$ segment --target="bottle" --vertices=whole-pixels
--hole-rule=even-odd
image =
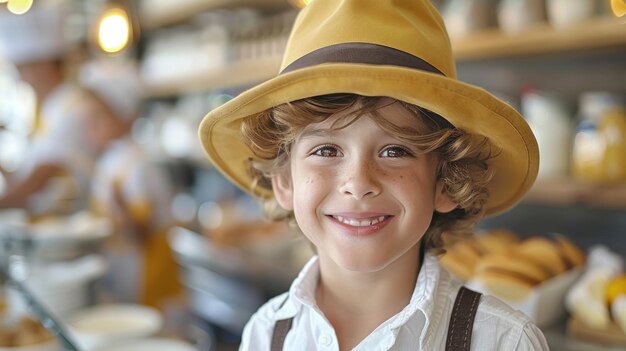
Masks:
[[[598,130],[599,124],[607,110],[620,105],[621,96],[607,92],[588,92],[581,95],[579,105],[579,115],[578,113],[579,124],[574,138],[572,154],[572,173],[575,179],[583,181],[599,183],[605,181],[604,161],[607,147],[605,133]],[[604,128],[607,130],[612,130],[610,122],[608,128]]]
[[[572,132],[570,118],[570,114],[564,101],[558,96],[554,94],[533,90],[529,90],[523,94],[521,107],[523,113],[536,137],[538,143],[540,156],[540,161],[538,178],[567,178],[569,165]]]
[[[546,16],[545,11],[545,5],[544,0],[503,0],[499,3],[497,17],[499,26],[502,32],[506,34],[517,34],[538,23],[545,21]]]
[[[548,0],[546,5],[548,20],[552,26],[558,29],[562,29],[585,21],[593,16],[596,8],[596,0]]]
[[[494,9],[496,5],[494,0],[450,0],[442,10],[442,14],[450,37],[454,38],[463,37],[479,30],[491,27],[496,25],[496,15]]]

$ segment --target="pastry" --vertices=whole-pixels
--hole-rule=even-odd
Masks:
[[[579,267],[584,265],[586,261],[586,257],[584,252],[577,246],[566,237],[560,234],[553,234],[552,239],[557,243],[560,248],[562,253],[567,257],[573,267]]]
[[[566,271],[571,268],[571,264],[564,254],[560,252],[560,248],[556,243],[549,239],[541,237],[532,237],[522,242],[517,248],[515,252],[518,255],[543,266],[547,270],[551,273],[552,276],[556,276]]]
[[[476,266],[476,279],[480,281],[491,293],[503,299],[510,301],[521,301],[527,298],[534,287],[550,277],[550,272],[546,271],[542,266],[515,254],[513,248],[493,254],[486,255]]]
[[[482,253],[477,250],[475,246],[471,245],[468,245],[466,241],[462,241],[449,248],[445,254],[439,259],[442,266],[456,276],[464,280],[469,280],[474,274],[474,268],[480,259]]]
[[[496,229],[476,236],[475,239],[478,244],[482,247],[485,252],[490,253],[497,252],[507,248],[519,240],[517,236],[512,232],[508,230],[504,229]]]

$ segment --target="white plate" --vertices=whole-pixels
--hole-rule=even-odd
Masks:
[[[119,342],[123,340],[127,340],[149,336],[154,334],[160,330],[163,322],[161,314],[155,309],[141,305],[123,304],[112,304],[108,305],[101,305],[80,311],[68,319],[68,330],[72,335],[74,340],[85,350],[89,350]]]
[[[43,267],[37,267],[32,269],[26,283],[29,287],[38,288],[42,291],[61,292],[79,288],[87,282],[100,277],[106,273],[108,265],[104,258],[96,254],[92,254],[73,260],[56,263]]]
[[[50,218],[37,223],[27,225],[26,230],[32,235],[32,239],[38,242],[52,242],[61,240],[84,241],[100,240],[112,234],[113,227],[111,221],[107,218],[95,216],[85,211],[68,216]]]
[[[85,212],[81,212],[71,216],[50,218],[38,223],[0,223],[0,238],[8,244],[9,249],[27,244],[28,250],[27,254],[32,257],[41,258],[49,261],[53,260],[57,261],[64,260],[79,256],[102,244],[113,232],[113,225],[110,219],[97,217]],[[6,247],[2,246],[0,251],[4,251]]]
[[[30,272],[25,282],[26,287],[47,307],[54,312],[61,314],[85,306],[88,301],[88,283],[103,276],[108,268],[106,260],[100,256],[93,254],[75,260],[51,264],[44,267],[33,267]],[[19,315],[24,313],[27,309],[21,295],[12,289],[7,290],[7,299],[13,313]]]
[[[96,350],[99,351],[152,351],[156,350],[163,351],[197,351],[197,348],[190,344],[182,341],[163,338],[150,338],[146,339],[136,340],[131,342]]]

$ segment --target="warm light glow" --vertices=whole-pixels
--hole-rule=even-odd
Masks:
[[[299,8],[303,8],[307,6],[312,0],[289,0],[293,5]]]
[[[127,46],[131,39],[131,27],[127,13],[123,9],[117,8],[109,8],[102,16],[98,28],[98,42],[101,49],[108,53],[116,53],[121,51]]]
[[[7,7],[9,11],[15,14],[20,15],[25,13],[32,7],[33,1],[34,0],[8,0],[8,2]]]
[[[0,0],[0,3],[5,3],[9,0]]]
[[[623,17],[626,13],[626,0],[611,0],[611,7],[614,14],[618,17]]]

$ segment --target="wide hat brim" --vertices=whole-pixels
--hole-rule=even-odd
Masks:
[[[490,195],[485,205],[485,215],[494,215],[515,206],[536,180],[539,163],[539,154],[536,140],[527,123],[516,110],[482,89],[441,75],[420,70],[395,66],[347,63],[329,63],[309,67],[282,74],[248,90],[206,115],[200,125],[199,134],[204,150],[211,161],[227,178],[250,194],[265,198],[274,196],[271,192],[260,188],[252,189],[252,179],[248,169],[248,160],[255,157],[244,142],[239,128],[243,119],[281,104],[309,97],[335,93],[351,93],[367,96],[386,96],[420,106],[436,113],[445,118],[456,127],[471,133],[487,136],[498,151],[497,156],[490,161],[494,176],[488,187]]]

